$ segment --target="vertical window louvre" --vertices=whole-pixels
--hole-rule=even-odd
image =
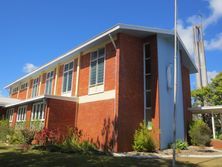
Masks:
[[[39,78],[37,78],[33,80],[32,93],[32,97],[36,97],[38,94],[38,88],[39,82]]]
[[[104,67],[105,53],[105,49],[103,48],[101,49],[100,49],[96,51],[91,53],[91,60],[90,67],[91,65],[90,69],[91,67],[90,74],[90,85],[91,87],[94,86],[98,85],[103,84],[104,80]]]
[[[17,122],[24,121],[25,121],[26,117],[26,106],[22,106],[18,108],[17,121]]]
[[[149,44],[145,44],[144,47],[144,100],[145,105],[144,112],[144,117],[146,122],[148,126],[148,128],[152,128],[150,124],[151,124],[152,120],[152,62],[151,64],[152,59],[150,46]]]
[[[10,121],[8,122],[12,122],[13,118],[14,109],[12,107],[10,110],[9,108],[6,112],[6,119]]]
[[[32,120],[32,121],[39,120],[44,120],[44,105],[42,101],[41,103],[37,103],[33,104],[32,111],[32,118],[31,116]]]
[[[69,63],[64,66],[63,81],[63,90],[62,88],[63,93],[67,93],[71,91],[72,87],[72,80],[73,70],[74,64],[75,63],[71,62]]]
[[[45,94],[51,95],[52,93],[52,85],[54,74],[54,72],[52,71],[48,73],[47,72],[46,81],[46,85]]]

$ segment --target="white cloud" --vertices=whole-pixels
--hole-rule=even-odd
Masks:
[[[178,32],[186,47],[191,55],[193,55],[194,51],[193,46],[193,33],[192,26],[189,26],[185,27],[183,22],[184,21],[180,20],[178,22]]]
[[[204,25],[207,26],[213,23],[216,23],[222,16],[222,1],[220,0],[208,0],[209,4],[209,7],[211,11],[211,15],[207,18],[206,19],[204,22]]]
[[[209,84],[213,78],[215,78],[218,73],[217,71],[207,71],[208,80]]]
[[[23,72],[28,73],[29,73],[33,71],[38,68],[38,67],[30,63],[26,63],[23,68]]]
[[[178,22],[178,32],[180,36],[188,50],[191,55],[193,55],[194,51],[193,46],[193,34],[192,25],[195,24],[200,23],[201,19],[200,16],[196,15],[193,15],[188,18],[185,23],[189,25],[187,26],[185,26],[184,21],[183,23],[180,19]],[[211,9],[211,14],[206,18],[203,19],[204,30],[210,25],[217,22],[222,16],[222,0],[208,0],[209,6],[210,11]],[[222,44],[222,35],[220,34],[215,38],[205,42],[206,46],[206,49],[211,50],[219,49],[222,50],[221,48]]]
[[[214,38],[209,41],[206,41],[205,44],[207,50],[221,50],[222,52],[222,33],[219,34]]]

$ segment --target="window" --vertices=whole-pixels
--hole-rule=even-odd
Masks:
[[[20,88],[22,90],[23,90],[27,89],[28,85],[27,81],[26,83],[23,83]]]
[[[54,74],[54,72],[52,71],[48,73],[47,74],[46,79],[46,83],[45,94],[51,95],[52,93],[52,85]]]
[[[41,103],[37,103],[33,104],[32,109],[31,119],[32,121],[39,120],[44,120],[45,116],[44,118],[44,106],[43,102],[39,102]]]
[[[6,119],[10,121],[8,122],[12,122],[13,120],[13,118],[14,108],[10,108],[12,109],[8,109],[6,112]]]
[[[152,129],[152,65],[151,61],[152,59],[150,46],[149,44],[145,44],[144,47],[144,104],[145,102],[144,109],[144,118],[146,122],[149,129]]]
[[[90,86],[94,86],[98,85],[103,84],[104,78],[104,64],[105,54],[105,50],[104,48],[102,49],[98,49],[100,50],[91,53],[91,60],[90,65],[91,69],[90,74]]]
[[[26,106],[22,106],[18,108],[17,118],[17,122],[25,121],[26,119],[26,111],[27,107]]]
[[[74,63],[72,62],[65,64],[64,68],[63,79],[63,87],[62,92],[66,94],[66,93],[70,93],[71,91],[72,85],[72,81],[73,69]]]
[[[19,92],[18,91],[18,87],[16,87],[12,89],[12,94]]]
[[[32,93],[32,97],[36,97],[38,94],[38,88],[39,82],[39,78],[37,78],[33,80]]]

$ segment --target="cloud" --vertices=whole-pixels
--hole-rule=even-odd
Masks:
[[[178,32],[187,49],[192,56],[194,52],[193,45],[193,31],[192,26],[189,26],[185,27],[183,22],[184,21],[180,20],[178,22]]]
[[[222,16],[222,4],[221,0],[208,0],[209,4],[209,7],[211,11],[211,15],[207,18],[206,19],[204,22],[204,25],[207,26],[213,23],[216,23]]]
[[[222,33],[219,34],[214,38],[209,41],[205,41],[205,45],[207,50],[221,50],[222,52]]]
[[[213,78],[215,78],[218,73],[217,71],[207,71],[208,80],[209,84]]]
[[[0,92],[0,97],[3,96],[2,91],[1,89]]]
[[[37,69],[38,67],[30,63],[26,63],[23,68],[23,72],[28,73],[29,73]]]
[[[201,20],[200,16],[196,15],[192,15],[194,16],[191,16],[184,22],[180,20],[178,22],[178,32],[180,36],[188,50],[191,55],[193,55],[194,51],[193,46],[193,33],[192,26],[193,24],[197,24],[201,22]],[[204,30],[203,31],[210,25],[217,22],[222,16],[222,1],[220,0],[208,0],[209,8],[211,12],[211,14],[207,17],[203,19]],[[206,49],[209,50],[213,50],[218,49],[222,50],[221,48],[222,42],[222,35],[220,34],[215,37],[209,41],[205,41]],[[188,26],[185,26],[185,22],[186,24]]]

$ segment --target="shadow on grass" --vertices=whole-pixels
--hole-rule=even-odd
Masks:
[[[21,167],[28,166],[43,166],[52,167],[50,166],[57,167],[71,166],[74,167],[144,167],[149,166],[158,167],[167,166],[171,166],[171,160],[163,159],[144,159],[124,158],[108,156],[101,156],[77,154],[53,153],[49,152],[31,151],[25,153],[12,151],[8,151],[10,152],[6,152],[0,153],[0,166],[5,166],[3,167],[12,166],[23,166]],[[178,162],[176,166],[190,166],[197,167],[198,165],[189,164],[189,163]]]

